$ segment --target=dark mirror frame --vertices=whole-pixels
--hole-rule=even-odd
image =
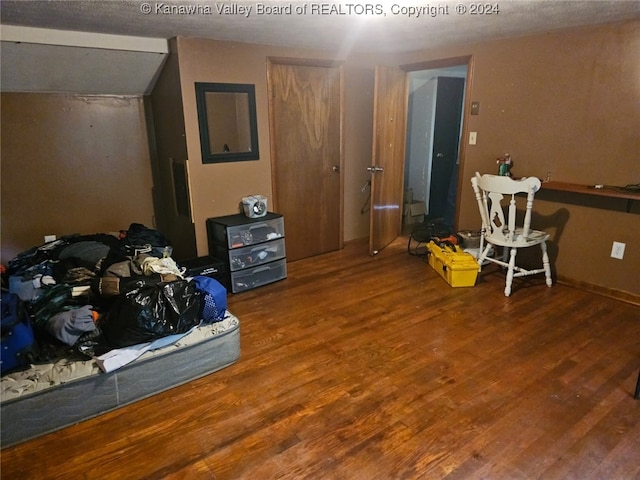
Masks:
[[[255,94],[255,86],[250,84],[206,83],[196,81],[195,86],[199,128],[202,157],[202,163],[216,163],[255,160],[259,160],[258,134],[257,129]],[[216,93],[245,93],[248,95],[249,115],[249,126],[251,138],[250,145],[252,150],[241,152],[233,152],[211,153],[211,146],[209,136],[209,123],[206,104],[206,94],[211,92]]]

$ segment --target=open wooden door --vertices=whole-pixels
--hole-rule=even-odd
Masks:
[[[377,66],[375,71],[373,145],[372,165],[368,169],[371,173],[371,196],[369,252],[373,256],[394,240],[400,234],[402,226],[405,153],[408,93],[408,74],[396,67]]]

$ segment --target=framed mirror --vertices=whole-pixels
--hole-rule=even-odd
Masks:
[[[250,84],[204,83],[196,82],[195,86],[202,156],[202,163],[215,163],[254,160],[259,159],[259,155],[255,98],[255,86]]]

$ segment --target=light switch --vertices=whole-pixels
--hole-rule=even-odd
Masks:
[[[477,132],[470,132],[469,137],[469,144],[472,145],[476,145],[477,141]]]

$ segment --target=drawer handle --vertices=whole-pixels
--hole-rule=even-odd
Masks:
[[[270,267],[266,266],[262,267],[259,267],[254,270],[253,269],[253,273],[259,273],[265,271],[269,271],[270,269]]]
[[[252,225],[249,227],[249,231],[253,230],[254,229],[267,227],[269,225],[265,223],[259,223],[261,224],[256,224]]]

